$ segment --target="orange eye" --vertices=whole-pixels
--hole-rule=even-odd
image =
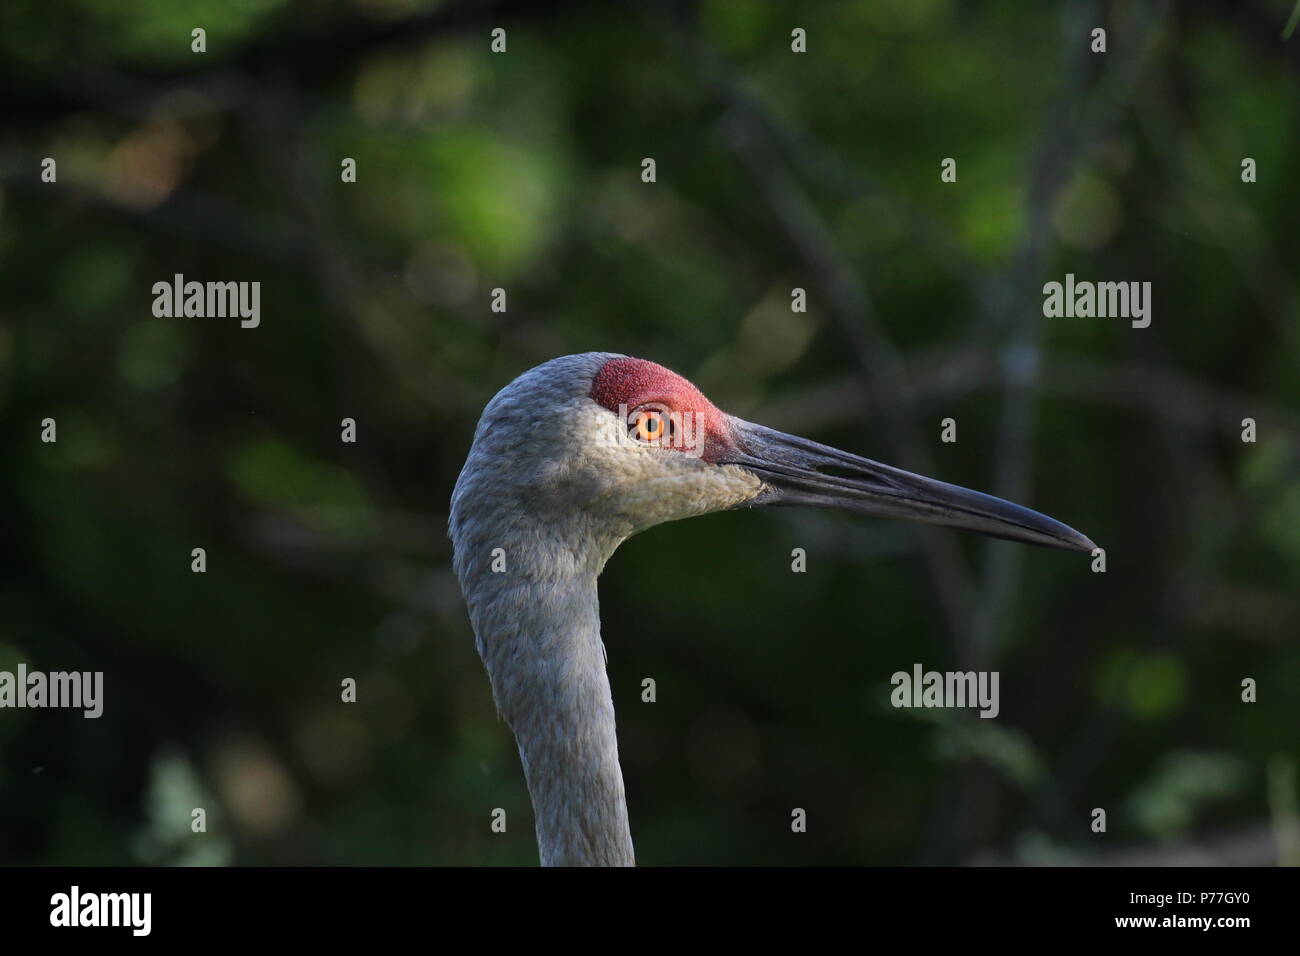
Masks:
[[[655,411],[646,411],[638,414],[635,424],[636,436],[643,441],[655,441],[663,435],[664,427],[663,419],[660,413]]]

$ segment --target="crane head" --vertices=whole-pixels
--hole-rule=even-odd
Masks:
[[[608,538],[605,557],[628,535],[663,522],[731,508],[794,505],[834,508],[874,516],[952,527],[1016,541],[1064,549],[1092,551],[1095,546],[1086,536],[1047,516],[1002,499],[920,475],[746,421],[721,411],[687,379],[654,362],[609,353],[587,353],[555,359],[523,375],[496,396],[485,411],[453,501],[453,515],[468,508],[472,485],[497,500],[506,499],[555,523],[578,521],[587,533]]]
[[[966,529],[1014,540],[1067,549],[1093,550],[1087,537],[1046,516],[1000,499],[921,476],[742,420],[720,410],[686,379],[650,361],[599,352],[560,357],[520,375],[487,403],[452,496],[449,523],[454,563],[498,709],[515,733],[537,821],[542,863],[632,864],[634,857],[617,751],[613,704],[599,623],[596,581],[607,560],[626,537],[655,524],[724,509],[777,505],[811,505]]]

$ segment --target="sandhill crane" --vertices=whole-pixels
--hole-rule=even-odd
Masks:
[[[598,617],[597,577],[622,540],[653,525],[725,509],[790,504],[840,508],[859,513],[949,526],[1028,543],[1092,551],[1088,538],[1053,519],[1001,499],[910,473],[722,413],[688,380],[653,362],[607,353],[585,353],[556,358],[519,376],[487,403],[452,496],[449,524],[455,566],[498,709],[515,734],[535,816],[542,865],[633,865],[634,856],[617,747],[614,711]]]

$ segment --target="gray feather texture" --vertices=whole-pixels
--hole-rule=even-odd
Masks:
[[[535,815],[542,865],[633,865],[634,857],[618,754],[613,703],[598,620],[597,577],[619,544],[634,533],[663,522],[733,507],[756,496],[763,484],[749,471],[623,440],[626,425],[590,397],[593,378],[613,353],[589,353],[560,357],[528,371],[500,391],[486,406],[452,497],[449,526],[455,568],[498,709],[515,734]],[[504,551],[505,570],[493,571],[493,551]]]

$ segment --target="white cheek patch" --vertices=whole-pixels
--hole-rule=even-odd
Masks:
[[[750,500],[762,490],[762,482],[746,470],[733,465],[713,465],[689,459],[681,465],[644,471],[634,480],[619,487],[616,491],[618,509],[641,530],[661,523],[733,508]],[[660,456],[676,455],[674,452],[659,452]]]

